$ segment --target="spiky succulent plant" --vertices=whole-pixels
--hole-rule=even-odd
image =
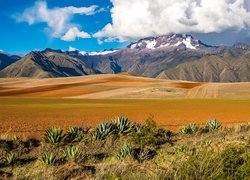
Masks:
[[[59,143],[62,141],[64,136],[63,135],[63,131],[61,129],[57,128],[51,128],[47,130],[46,131],[44,135],[44,139],[46,143],[50,143],[54,144]]]
[[[220,122],[218,120],[214,119],[211,119],[206,123],[205,128],[206,129],[208,129],[209,131],[213,130],[211,131],[219,129],[221,126]]]
[[[104,122],[100,124],[99,124],[96,129],[92,134],[92,137],[96,140],[102,140],[111,135],[115,133],[117,129],[116,126],[117,125],[115,125],[111,122]]]
[[[46,165],[51,165],[55,164],[56,160],[56,156],[52,153],[49,152],[45,153],[44,153],[40,159],[40,161]]]
[[[117,130],[119,134],[127,134],[132,132],[133,131],[133,127],[132,123],[130,123],[127,117],[119,116],[121,117],[117,117],[116,120],[116,122]]]
[[[195,134],[198,130],[198,128],[196,124],[192,123],[190,124],[188,124],[188,125],[181,128],[180,131],[181,134]]]
[[[66,149],[67,150],[63,153],[65,154],[65,159],[68,161],[75,161],[81,154],[80,149],[79,151],[79,147],[73,146],[70,147],[69,145]]]
[[[122,159],[132,154],[132,150],[131,146],[130,146],[126,144],[120,149],[121,150],[116,153],[116,158],[118,159]]]

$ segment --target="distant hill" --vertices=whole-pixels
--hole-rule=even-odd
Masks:
[[[10,55],[3,53],[5,52],[0,52],[0,71],[6,67],[20,59],[22,57],[15,55]]]

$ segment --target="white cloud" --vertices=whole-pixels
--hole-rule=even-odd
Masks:
[[[64,35],[60,38],[65,41],[75,41],[77,37],[78,38],[90,38],[91,36],[87,33],[83,31],[80,31],[77,27],[73,27],[69,29],[65,34],[66,35]]]
[[[68,51],[74,51],[78,50],[78,49],[71,46],[70,45]]]
[[[101,38],[105,37],[111,40],[118,38],[121,42],[128,39],[134,39],[143,37],[167,34],[172,33],[187,33],[194,32],[199,33],[222,32],[226,30],[242,30],[250,27],[250,5],[249,0],[174,0],[111,0],[113,7],[111,10],[112,23],[108,24],[100,31],[94,34],[94,37]]]
[[[15,16],[16,20],[19,22],[26,22],[30,25],[32,25],[36,23],[46,23],[48,27],[51,32],[53,37],[61,37],[61,35],[65,33],[67,30],[73,26],[70,22],[71,19],[74,14],[85,15],[91,15],[95,14],[98,7],[94,5],[89,7],[73,7],[73,6],[58,8],[60,7],[56,7],[51,9],[48,8],[46,1],[37,1],[34,6],[26,9],[22,14]]]

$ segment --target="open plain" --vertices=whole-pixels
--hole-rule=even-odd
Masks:
[[[193,122],[199,125],[205,123],[208,119],[215,118],[219,119],[222,124],[228,126],[238,123],[244,123],[250,120],[250,83],[200,83],[180,81],[175,81],[155,79],[133,76],[128,74],[110,75],[96,75],[83,77],[65,78],[40,79],[24,78],[0,79],[0,101],[1,105],[0,112],[0,130],[1,136],[17,135],[22,136],[28,136],[30,135],[41,136],[46,129],[50,127],[60,127],[65,129],[70,126],[94,126],[100,122],[108,120],[120,115],[126,116],[133,121],[140,122],[144,122],[148,116],[153,115],[155,120],[159,126],[176,131],[181,126]]]

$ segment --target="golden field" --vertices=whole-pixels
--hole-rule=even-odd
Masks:
[[[24,136],[34,135],[39,137],[48,127],[57,127],[66,128],[69,126],[93,126],[102,121],[108,120],[120,115],[127,116],[133,121],[140,122],[144,122],[148,116],[153,115],[159,126],[169,129],[176,130],[181,126],[190,122],[200,124],[204,124],[208,119],[215,118],[219,119],[223,125],[232,125],[236,123],[244,123],[250,120],[250,83],[237,83],[227,84],[223,83],[219,84],[215,83],[199,83],[179,81],[174,81],[154,79],[125,75],[94,75],[94,76],[70,78],[38,79],[30,79],[26,78],[14,79],[0,79],[0,100],[1,104],[0,113],[0,132],[2,136],[13,134]]]

